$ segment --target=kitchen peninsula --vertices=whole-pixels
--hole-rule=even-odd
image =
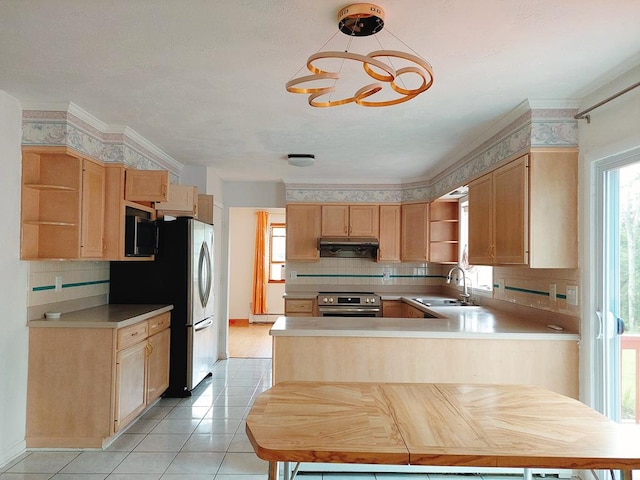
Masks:
[[[270,331],[273,338],[273,359],[274,385],[283,381],[355,382],[466,383],[493,384],[525,384],[536,385],[574,398],[578,398],[578,352],[579,334],[569,329],[555,330],[535,316],[523,316],[482,306],[422,306],[408,298],[402,299],[438,318],[280,317]]]

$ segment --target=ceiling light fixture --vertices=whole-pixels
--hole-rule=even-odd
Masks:
[[[312,166],[315,161],[315,154],[288,154],[288,163],[293,166],[302,167]]]
[[[345,51],[320,51],[308,57],[306,67],[312,74],[294,78],[286,83],[286,91],[293,93],[309,94],[308,101],[312,107],[329,107],[355,103],[362,106],[373,107],[389,106],[405,102],[414,98],[431,87],[433,83],[433,71],[431,65],[390,32],[391,36],[414,53],[408,53],[398,50],[388,50],[383,48],[380,41],[376,38],[379,48],[366,54],[352,53],[349,49],[354,38],[372,36],[383,30],[385,13],[381,7],[368,3],[358,3],[345,6],[337,13],[339,31],[350,37]],[[332,98],[342,80],[343,68],[348,60],[363,65],[365,83],[375,79],[376,83],[368,83],[363,86],[350,84],[351,90],[346,94],[338,94],[338,99]],[[319,99],[328,95],[328,99]],[[323,46],[330,42],[334,35]]]

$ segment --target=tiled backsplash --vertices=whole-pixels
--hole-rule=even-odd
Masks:
[[[495,267],[493,272],[494,288],[494,299],[540,309],[552,311],[574,316],[579,316],[579,306],[568,304],[566,300],[567,286],[572,285],[578,287],[578,304],[580,302],[578,269],[531,269],[524,267]],[[551,284],[556,285],[556,295],[554,300],[551,295],[550,288]],[[499,288],[500,280],[504,280],[504,291]]]
[[[329,285],[333,284],[338,285],[371,286],[375,287],[416,286],[416,290],[421,290],[425,287],[440,285],[443,277],[441,265],[421,263],[393,263],[375,262],[369,259],[351,258],[322,258],[317,262],[310,263],[304,262],[288,262],[286,274],[287,290],[295,290],[297,286]]]
[[[97,302],[106,303],[109,290],[109,262],[98,262],[84,261],[74,262],[62,261],[58,262],[40,261],[29,262],[28,306],[30,319],[41,317],[43,312],[50,306],[58,311],[69,311],[76,308],[82,308],[83,302],[88,302],[86,306],[91,306]],[[56,277],[60,278],[60,290],[56,291]],[[68,309],[63,308],[65,304],[69,305]]]
[[[334,287],[339,291],[369,289],[377,293],[392,292],[422,292],[437,291],[442,286],[451,287],[445,283],[445,277],[451,265],[412,263],[390,263],[374,262],[368,259],[332,258],[322,258],[317,262],[288,262],[287,266],[286,289],[288,293],[327,291]],[[567,304],[566,293],[568,285],[578,285],[578,271],[571,269],[532,269],[525,267],[495,267],[493,271],[493,292],[474,292],[474,297],[479,303],[483,303],[483,299],[491,298],[514,305],[529,307],[575,316],[579,316],[579,307]],[[550,284],[556,285],[555,301],[550,294]],[[500,290],[500,280],[504,280],[504,289]]]

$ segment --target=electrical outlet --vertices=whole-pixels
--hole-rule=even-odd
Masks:
[[[505,280],[501,278],[501,279],[498,280],[498,289],[499,293],[504,293],[505,289]]]
[[[557,285],[555,284],[550,284],[549,289],[549,297],[551,302],[556,302],[557,300]]]
[[[54,291],[58,292],[62,290],[62,277],[60,276],[56,276],[55,279],[55,289]]]
[[[290,274],[290,279],[297,279],[297,271],[291,271]]]
[[[575,286],[568,285],[566,289],[566,300],[567,304],[577,306],[578,304],[578,288],[579,287]]]
[[[388,271],[384,271],[382,275],[383,282],[384,281],[389,281],[390,279],[390,272]]]

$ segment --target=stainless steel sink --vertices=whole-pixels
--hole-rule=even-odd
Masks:
[[[417,298],[410,299],[427,307],[452,306],[467,306],[471,304],[461,302],[460,300],[450,298],[430,297],[419,297]]]

